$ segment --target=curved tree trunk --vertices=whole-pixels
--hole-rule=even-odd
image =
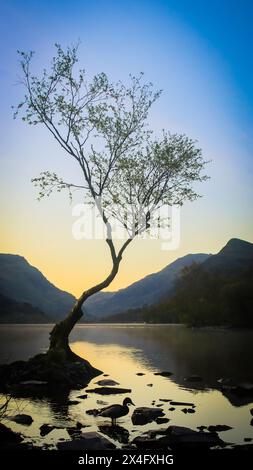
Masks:
[[[96,293],[109,286],[118,272],[119,267],[123,252],[127,246],[132,241],[129,238],[124,244],[117,256],[116,256],[113,244],[110,240],[106,240],[110,247],[113,261],[113,267],[111,272],[107,278],[102,282],[84,292],[76,302],[72,309],[65,319],[56,324],[50,334],[50,345],[47,354],[53,358],[59,360],[80,360],[79,356],[78,356],[72,352],[69,346],[69,335],[75,325],[83,315],[82,308],[83,302]]]

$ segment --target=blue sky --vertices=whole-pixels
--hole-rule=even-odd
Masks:
[[[47,168],[64,176],[75,176],[75,168],[65,160],[61,151],[43,129],[30,127],[12,119],[11,106],[22,98],[22,89],[18,84],[18,64],[16,50],[35,50],[34,69],[39,72],[47,64],[53,53],[53,43],[58,42],[65,46],[80,40],[80,66],[84,66],[90,75],[104,70],[112,80],[126,79],[129,73],[145,72],[146,81],[152,81],[158,89],[163,89],[163,95],[153,108],[150,118],[151,126],[157,131],[162,128],[185,133],[198,141],[207,159],[212,161],[207,170],[212,178],[199,189],[204,196],[195,203],[186,205],[182,212],[182,230],[180,250],[165,255],[154,241],[148,258],[146,248],[141,251],[138,244],[130,252],[129,257],[114,287],[126,285],[152,271],[156,271],[177,257],[191,251],[216,251],[231,237],[239,237],[253,241],[252,211],[253,197],[252,173],[253,167],[253,32],[253,1],[215,1],[210,2],[181,0],[113,1],[94,0],[52,1],[0,1],[2,58],[0,67],[1,121],[2,136],[0,169],[2,176],[1,208],[4,224],[2,250],[22,254],[46,273],[57,284],[66,289],[70,281],[68,275],[61,277],[63,246],[69,246],[69,255],[65,255],[68,272],[82,272],[79,253],[80,247],[70,239],[70,209],[64,198],[55,198],[38,206],[30,179]],[[93,246],[82,247],[84,255],[95,250],[99,259],[103,251]],[[97,280],[96,257],[95,253],[94,269],[90,269],[90,280]],[[137,251],[140,261],[138,268],[134,263]],[[52,229],[45,229],[45,219]]]

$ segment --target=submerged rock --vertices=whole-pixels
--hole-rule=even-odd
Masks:
[[[173,373],[168,371],[162,371],[160,372],[155,372],[154,375],[159,376],[159,375],[165,377],[171,377],[169,376],[173,375]]]
[[[55,429],[64,429],[64,428],[57,426],[46,424],[42,424],[44,425],[40,426],[40,435],[44,437],[45,436]]]
[[[167,433],[167,428],[164,428],[160,429],[153,429],[152,431],[152,429],[145,432],[144,433],[142,436],[146,436],[146,435],[150,437],[152,439],[157,437],[158,436],[166,435]]]
[[[186,449],[197,449],[199,450],[205,448],[207,449],[215,446],[224,445],[224,443],[219,437],[216,433],[212,433],[199,431],[195,431],[189,428],[178,426],[171,426],[167,428],[167,435],[160,438],[160,442],[164,444],[168,444],[172,449],[182,448]]]
[[[153,438],[148,435],[140,435],[142,436],[137,436],[137,437],[133,439],[132,444],[133,444],[139,449],[161,449],[166,447],[167,450],[170,450],[167,445],[163,444],[158,438],[157,440],[154,436]]]
[[[103,436],[96,432],[86,432],[88,433],[83,433],[76,439],[70,441],[60,442],[56,445],[59,450],[76,450],[80,451],[89,450],[105,450],[114,449],[116,446]]]
[[[143,425],[151,422],[156,420],[157,418],[165,415],[163,411],[158,408],[139,407],[135,409],[132,415],[132,423],[135,425]]]
[[[168,418],[164,417],[159,417],[154,421],[158,424],[161,424],[166,423],[170,421]]]
[[[24,414],[18,414],[10,418],[10,420],[15,422],[19,424],[26,425],[31,425],[33,421],[33,419],[30,415]]]
[[[132,390],[130,389],[121,388],[117,387],[96,387],[98,388],[91,389],[87,389],[86,392],[91,393],[95,393],[103,395],[118,394],[131,393]]]
[[[172,401],[171,400],[170,405],[175,406],[185,406],[189,407],[190,406],[195,407],[195,405],[193,403],[185,402]]]
[[[112,386],[119,385],[119,383],[113,380],[109,379],[102,379],[104,380],[100,380],[95,383],[101,386]]]
[[[233,428],[227,425],[211,425],[207,427],[208,431],[213,432],[221,432],[233,429]]]
[[[114,426],[108,425],[101,425],[103,426],[99,426],[99,431],[111,438],[123,444],[127,444],[129,440],[129,431],[121,426],[115,425]]]

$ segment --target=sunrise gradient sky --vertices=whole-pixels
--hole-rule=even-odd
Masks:
[[[159,270],[175,259],[190,252],[216,252],[233,236],[253,242],[252,206],[253,200],[252,172],[253,168],[253,62],[252,43],[253,4],[251,0],[234,1],[140,0],[113,0],[31,1],[2,0],[0,13],[2,50],[0,70],[1,116],[1,161],[0,165],[1,183],[1,252],[20,254],[40,270],[51,282],[75,295],[103,278],[111,266],[106,244],[102,241],[75,241],[71,232],[73,220],[70,203],[64,194],[58,194],[46,200],[36,201],[36,192],[29,180],[45,170],[50,170],[69,180],[78,178],[77,168],[42,127],[32,127],[12,118],[11,106],[21,100],[23,91],[18,82],[19,69],[16,49],[36,51],[34,65],[36,72],[46,66],[54,51],[53,43],[58,42],[64,47],[80,40],[80,64],[91,74],[105,71],[111,80],[126,79],[129,73],[145,72],[146,81],[152,81],[157,89],[163,89],[162,97],[154,106],[150,116],[150,125],[156,130],[163,128],[197,139],[207,160],[213,160],[208,166],[209,180],[200,187],[202,198],[193,203],[186,204],[181,213],[181,244],[177,251],[162,251],[159,241],[134,241],[125,256],[118,276],[108,290],[121,288],[150,273]]]

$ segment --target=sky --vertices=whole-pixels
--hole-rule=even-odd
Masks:
[[[116,290],[126,286],[152,272],[158,271],[177,258],[195,252],[216,253],[231,238],[237,237],[253,242],[252,206],[253,200],[252,172],[253,168],[253,61],[252,42],[253,3],[249,0],[236,1],[138,0],[113,0],[31,1],[0,1],[1,62],[0,66],[1,122],[0,170],[1,180],[1,235],[0,252],[22,255],[57,286],[78,296],[85,289],[102,280],[111,268],[108,248],[103,240],[75,240],[72,235],[72,207],[64,194],[58,194],[40,202],[36,201],[36,191],[30,181],[42,171],[50,170],[69,180],[78,177],[78,170],[43,127],[29,126],[18,120],[13,120],[11,106],[17,104],[22,98],[24,91],[19,83],[19,67],[17,50],[35,50],[34,67],[36,73],[46,67],[54,53],[54,45],[57,41],[64,47],[80,41],[79,52],[79,64],[91,75],[103,71],[114,81],[127,79],[129,73],[137,74],[142,71],[146,80],[153,82],[155,87],[164,91],[153,107],[149,120],[150,126],[156,132],[163,128],[197,139],[206,160],[211,160],[206,170],[210,179],[197,188],[202,196],[197,201],[185,204],[180,213],[181,228],[179,248],[169,251],[162,251],[160,240],[135,240],[126,252],[119,274],[108,290]]]

